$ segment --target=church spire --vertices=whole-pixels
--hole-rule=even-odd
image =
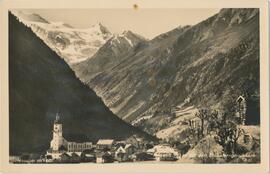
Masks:
[[[56,118],[54,123],[58,123],[59,125],[60,121],[60,116],[58,112],[56,114]]]

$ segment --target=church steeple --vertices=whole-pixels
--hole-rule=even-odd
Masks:
[[[60,124],[61,123],[60,120],[60,116],[58,112],[57,112],[55,121],[53,122],[56,124]]]
[[[62,133],[63,135],[62,124],[60,118],[60,116],[58,112],[57,111],[55,122],[54,120],[53,133],[53,138],[51,142],[51,146],[52,150],[56,151],[60,149],[58,148],[61,147],[64,143],[65,140],[64,139]]]

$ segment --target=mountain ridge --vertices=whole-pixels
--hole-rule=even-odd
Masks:
[[[91,77],[95,75],[111,66],[117,65],[117,64],[121,62],[124,57],[125,54],[127,54],[135,47],[139,44],[146,42],[146,39],[141,36],[134,33],[130,31],[124,31],[120,34],[115,34],[98,50],[96,54],[95,54],[90,58],[73,66],[74,70],[76,74],[83,82],[87,82]],[[90,77],[87,76],[88,75],[92,76]]]
[[[249,104],[250,111],[248,113],[248,124],[258,124],[260,119],[259,104],[259,31],[259,9],[222,9],[220,12],[193,26],[188,26],[170,33],[164,33],[149,41],[142,44],[138,50],[134,49],[130,51],[122,57],[117,57],[122,61],[115,65],[108,67],[101,72],[92,77],[88,74],[82,74],[91,78],[78,76],[101,96],[106,105],[117,115],[121,118],[130,123],[142,118],[146,118],[138,126],[152,134],[162,127],[167,126],[174,118],[172,111],[178,107],[184,109],[187,107],[208,107],[222,111],[226,110],[227,104],[233,102],[240,95],[244,95],[251,104]],[[249,72],[246,67],[252,67]]]

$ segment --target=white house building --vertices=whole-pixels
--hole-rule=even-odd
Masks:
[[[179,154],[177,150],[173,148],[166,144],[162,145],[157,145],[155,146],[151,149],[147,150],[147,153],[154,155],[157,161],[161,161],[164,158],[178,158],[179,156]]]
[[[113,139],[102,139],[98,140],[98,141],[96,145],[97,149],[105,149],[106,148],[111,149],[115,142]]]

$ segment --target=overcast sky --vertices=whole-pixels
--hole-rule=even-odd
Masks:
[[[168,31],[176,27],[180,26],[189,25],[193,25],[217,13],[220,9],[140,9],[136,10],[130,9],[34,9],[29,10],[25,10],[23,11],[37,13],[49,21],[53,21],[57,22],[61,21],[69,24],[76,28],[87,28],[96,23],[101,22],[105,26],[113,33],[121,33],[125,30],[130,30],[143,36],[150,39],[160,34]]]

